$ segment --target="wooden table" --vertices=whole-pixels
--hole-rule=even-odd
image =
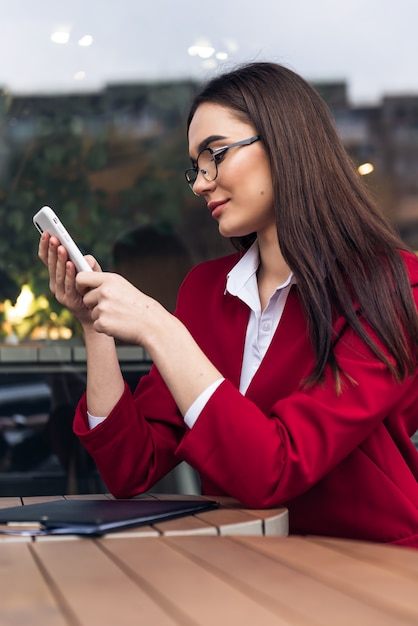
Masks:
[[[214,524],[218,530],[212,535],[186,528],[149,528],[137,533],[115,533],[99,539],[51,538],[4,540],[0,543],[0,624],[23,626],[131,626],[215,626],[279,626],[285,624],[299,626],[394,625],[418,624],[418,552],[410,549],[325,538],[283,536],[256,533],[249,522],[246,534],[223,533],[228,525],[221,516],[247,514],[264,522],[286,512],[247,511],[226,500],[219,511],[210,511],[220,516]]]

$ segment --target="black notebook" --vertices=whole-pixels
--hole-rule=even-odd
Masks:
[[[72,534],[90,536],[99,536],[109,532],[147,524],[151,524],[169,519],[198,513],[219,507],[218,503],[204,498],[182,499],[164,499],[160,500],[139,498],[128,500],[102,500],[94,499],[72,500],[59,500],[22,506],[0,509],[0,534],[9,534],[34,536],[41,535],[63,535]]]

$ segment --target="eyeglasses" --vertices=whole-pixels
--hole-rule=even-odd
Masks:
[[[193,188],[199,173],[203,175],[204,179],[210,182],[216,179],[218,175],[218,166],[223,160],[228,150],[235,147],[250,145],[259,140],[261,138],[257,135],[248,139],[242,140],[228,145],[213,149],[211,148],[205,148],[198,155],[195,166],[186,170],[185,175],[187,182],[194,193],[195,193]]]

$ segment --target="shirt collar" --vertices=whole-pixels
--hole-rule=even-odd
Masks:
[[[258,242],[256,240],[231,270],[227,275],[226,292],[230,293],[231,295],[236,296],[244,289],[246,285],[256,274],[260,263]]]
[[[257,278],[256,274],[260,263],[259,248],[257,239],[251,246],[231,270],[227,275],[227,279],[225,293],[238,297],[245,302],[253,301],[256,292],[258,297]],[[283,284],[277,285],[276,291],[295,283],[295,279],[292,272]]]

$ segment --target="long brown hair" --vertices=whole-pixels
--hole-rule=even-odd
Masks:
[[[325,367],[330,364],[340,390],[340,374],[334,351],[336,338],[332,325],[337,315],[343,316],[347,323],[367,344],[398,380],[402,380],[416,369],[418,348],[418,318],[405,265],[399,251],[407,248],[378,208],[354,167],[339,137],[327,105],[309,83],[289,69],[278,64],[259,62],[244,65],[228,73],[215,77],[196,95],[190,109],[188,127],[198,106],[208,101],[232,109],[239,118],[252,124],[262,140],[270,160],[279,244],[284,258],[296,277],[299,295],[306,312],[315,358],[315,367],[307,382],[316,383],[323,379]],[[387,358],[363,327],[360,317],[367,321],[392,357]],[[232,240],[236,248],[247,249],[255,238],[255,234]]]

